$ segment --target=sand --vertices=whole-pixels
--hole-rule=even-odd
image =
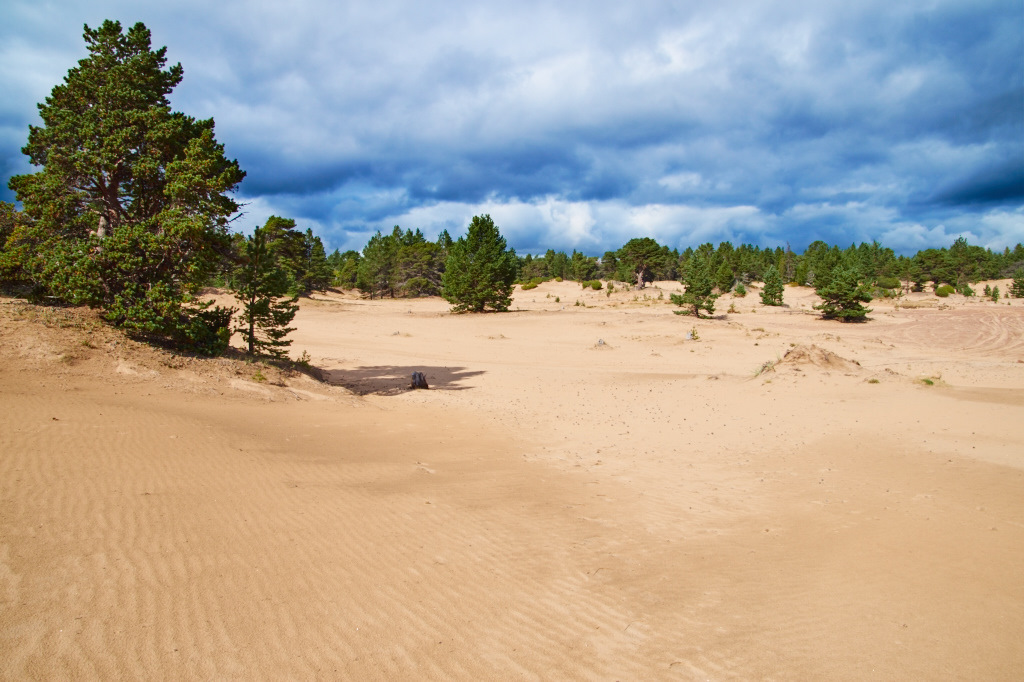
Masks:
[[[516,295],[511,313],[452,316],[441,299],[371,301],[337,292],[302,302],[291,355],[306,353],[331,383],[238,360],[189,360],[123,340],[82,311],[36,310],[15,299],[0,299],[0,673],[3,679],[912,679],[1019,679],[1024,653],[1024,303],[914,294],[897,302],[875,300],[869,324],[822,322],[811,289],[786,289],[786,307],[764,308],[756,295],[719,298],[716,320],[676,316],[667,300],[677,282],[611,294],[553,282]],[[424,371],[432,390],[408,390],[411,372]]]

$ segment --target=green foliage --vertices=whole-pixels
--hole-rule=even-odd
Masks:
[[[631,239],[618,251],[617,256],[620,272],[624,273],[624,279],[634,281],[638,288],[643,288],[647,282],[653,281],[655,269],[662,264],[663,258],[662,247],[653,239],[648,237]]]
[[[403,243],[396,252],[395,283],[397,289],[402,295],[411,297],[440,295],[442,275],[444,268],[444,253],[439,244],[427,241],[420,235],[419,239],[413,239],[408,243]]]
[[[1024,269],[1018,269],[1014,274],[1012,283],[1009,292],[1012,297],[1017,298],[1024,298]]]
[[[598,272],[597,258],[588,257],[581,253],[574,250],[569,261],[569,268],[571,272],[572,279],[581,282],[589,282]]]
[[[899,278],[888,276],[880,276],[875,279],[875,285],[882,289],[896,289],[902,287]]]
[[[783,305],[783,293],[784,291],[782,279],[777,269],[773,265],[769,267],[764,276],[764,286],[760,295],[761,300],[764,305],[777,306]]]
[[[975,295],[974,291],[966,282],[960,286],[958,293],[966,297],[971,297]]]
[[[715,283],[720,293],[724,294],[730,291],[735,280],[734,274],[731,268],[727,262],[723,261],[720,265],[715,276]]]
[[[328,261],[333,271],[333,285],[346,289],[351,289],[356,287],[361,257],[359,252],[352,250],[341,253],[337,250],[328,257]]]
[[[320,238],[314,234],[308,227],[302,239],[301,256],[297,276],[300,292],[325,291],[331,286],[333,278],[333,271],[328,261],[325,249]]]
[[[284,339],[294,328],[288,327],[297,312],[296,297],[288,298],[291,283],[287,271],[271,248],[270,237],[274,230],[273,216],[264,227],[256,229],[251,237],[244,244],[235,278],[236,286],[233,292],[242,305],[237,331],[243,335],[249,354],[266,354],[278,357],[286,356],[286,349],[292,341]]]
[[[991,295],[991,300],[994,302],[998,302],[1000,295],[1000,291],[998,286],[994,286],[992,290]]]
[[[740,298],[745,297],[748,293],[746,288],[742,282],[739,282],[736,286],[733,292],[735,296]]]
[[[838,319],[844,322],[856,322],[865,321],[870,309],[864,307],[862,303],[870,302],[872,298],[866,285],[861,283],[856,270],[844,268],[840,266],[831,271],[828,284],[817,288],[816,292],[822,299],[822,303],[814,308],[821,310],[825,319]]]
[[[221,255],[231,250],[226,225],[239,206],[227,196],[245,176],[236,163],[225,158],[223,147],[214,139],[214,120],[198,120],[171,110],[167,96],[183,77],[180,64],[164,70],[166,48],[151,50],[149,30],[139,22],[125,33],[118,22],[105,21],[98,29],[85,28],[84,35],[90,55],[77,64],[39,107],[43,126],[31,126],[24,152],[39,172],[13,177],[9,184],[24,207],[25,219],[8,237],[2,261],[3,274],[30,283],[37,292],[71,303],[102,307],[105,318],[133,334],[209,348],[207,332],[220,339],[222,317],[194,304],[193,295],[217,269]]]
[[[442,281],[444,298],[451,303],[453,312],[483,312],[488,308],[498,311],[506,311],[511,303],[511,294],[516,274],[516,257],[514,251],[508,249],[505,241],[489,215],[473,217],[466,237],[461,237],[451,245]]]
[[[361,257],[356,256],[356,270],[355,282],[359,289],[370,296],[411,297],[440,295],[441,291],[442,277],[451,242],[447,231],[443,231],[436,242],[428,242],[420,230],[404,232],[396,225],[390,235],[384,235],[378,231],[365,246]]]
[[[600,280],[588,280],[581,282],[581,287],[585,289],[590,288],[594,290],[600,290],[604,287]]]
[[[939,286],[935,288],[935,295],[939,297],[945,298],[956,291],[953,286],[946,284]]]
[[[386,295],[395,296],[395,274],[397,255],[400,245],[393,235],[384,236],[379,230],[369,241],[363,250],[358,272],[357,285],[360,290],[369,294],[372,300],[375,296],[382,297]]]
[[[28,258],[30,247],[23,236],[28,227],[25,217],[13,204],[6,202],[0,202],[0,284],[5,286],[24,283],[26,279],[23,270],[22,265]]]
[[[695,253],[687,264],[682,281],[685,287],[683,295],[672,294],[669,299],[677,306],[690,308],[685,311],[676,311],[676,314],[691,314],[697,317],[701,317],[701,310],[706,310],[709,315],[713,315],[715,307],[714,303],[718,296],[712,293],[715,285],[710,274],[708,259],[703,253]]]
[[[232,333],[231,322],[236,309],[232,307],[213,306],[210,302],[196,306],[192,313],[185,316],[178,325],[175,340],[180,347],[198,354],[208,356],[219,356],[227,350]]]

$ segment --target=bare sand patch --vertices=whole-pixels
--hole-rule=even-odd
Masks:
[[[217,678],[469,679],[1014,679],[1024,667],[1024,422],[1024,305],[958,300],[943,309],[874,301],[870,324],[847,325],[819,320],[810,290],[786,288],[784,308],[761,307],[756,295],[721,299],[713,321],[675,316],[667,299],[677,282],[610,294],[553,281],[517,295],[510,314],[452,316],[441,300],[382,301],[327,294],[300,309],[292,355],[308,352],[330,383],[238,361],[187,359],[142,347],[72,314],[42,313],[7,299],[0,307],[0,675],[6,679]],[[424,371],[432,390],[410,390],[411,372]]]

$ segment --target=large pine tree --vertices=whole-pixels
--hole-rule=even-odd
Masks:
[[[89,52],[39,106],[42,126],[31,126],[27,145],[22,150],[41,171],[13,177],[9,182],[30,221],[6,251],[19,255],[19,262],[10,264],[40,292],[72,303],[103,307],[107,319],[137,334],[175,337],[188,343],[204,308],[190,304],[193,296],[228,250],[228,220],[239,207],[228,195],[245,176],[235,161],[227,159],[214,136],[214,120],[199,120],[171,110],[167,95],[183,80],[181,64],[165,69],[167,48],[151,50],[149,30],[140,22],[124,32],[119,22],[105,21],[97,30],[85,27],[84,36]]]
[[[452,305],[453,312],[483,312],[489,308],[496,311],[506,311],[511,304],[511,295],[516,274],[517,261],[514,250],[510,250],[490,216],[484,215],[473,218],[466,235],[451,244],[442,281],[443,295]]]

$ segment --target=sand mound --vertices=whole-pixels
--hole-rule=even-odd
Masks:
[[[855,373],[861,369],[860,364],[856,361],[846,359],[832,352],[812,344],[811,346],[797,345],[790,349],[776,365],[776,367],[795,367],[812,366],[831,371],[840,371],[846,373]]]
[[[293,363],[262,360],[254,362],[233,350],[223,357],[210,359],[179,354],[130,339],[103,322],[96,311],[86,308],[69,308],[36,306],[19,299],[0,299],[0,357],[8,358],[8,369],[13,369],[11,358],[19,371],[39,373],[59,382],[87,376],[112,388],[132,387],[133,392],[147,386],[213,395],[257,395],[266,400],[307,400],[333,397],[350,398],[351,390],[324,382],[322,373],[315,367]]]

